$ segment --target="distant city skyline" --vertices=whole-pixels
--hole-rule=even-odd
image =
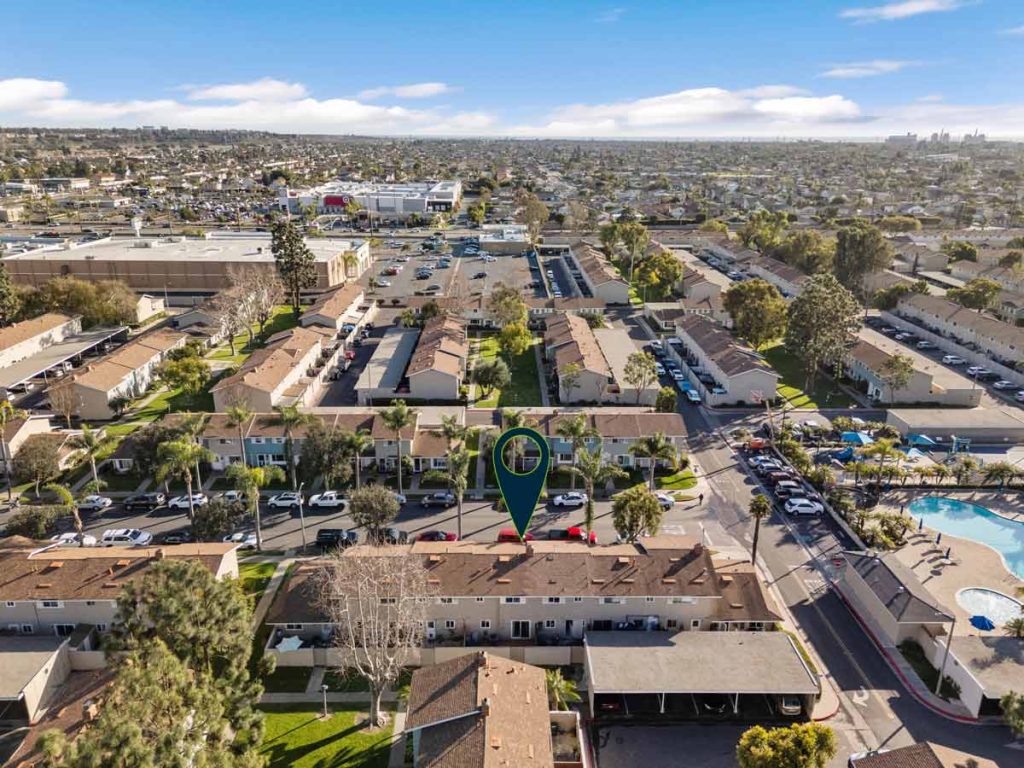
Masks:
[[[44,8],[22,3],[4,8],[9,54],[0,66],[0,126],[97,128],[157,125],[179,128],[266,130],[285,133],[566,138],[764,138],[871,139],[891,134],[949,132],[954,138],[978,131],[992,138],[1024,138],[1024,4],[1016,0],[841,0],[592,2],[581,0],[477,4],[450,1],[428,9],[401,1],[381,6],[353,6],[312,18],[306,10],[258,0],[211,3],[181,0],[162,8],[115,0],[99,4],[55,0]]]

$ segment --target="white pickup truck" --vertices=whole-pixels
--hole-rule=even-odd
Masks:
[[[338,491],[326,491],[311,496],[308,501],[309,508],[335,509],[340,508],[347,504],[347,500]]]

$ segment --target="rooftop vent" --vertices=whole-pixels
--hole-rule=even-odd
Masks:
[[[511,580],[507,578],[500,578],[496,581],[500,584],[510,584]]]
[[[431,563],[440,563],[443,559],[441,555],[437,554],[431,554],[427,560]]]
[[[666,577],[661,580],[663,584],[675,584],[677,580],[673,578]]]

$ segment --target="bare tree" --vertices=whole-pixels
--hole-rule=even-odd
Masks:
[[[72,418],[77,412],[79,405],[79,399],[76,394],[73,386],[73,382],[69,377],[50,386],[46,392],[48,405],[54,413],[64,418],[68,429],[70,429]]]
[[[428,607],[433,593],[423,559],[406,546],[377,547],[359,546],[342,551],[326,560],[314,579],[316,602],[335,627],[334,642],[343,657],[343,665],[354,669],[368,681],[371,697],[370,724],[385,725],[386,719],[381,710],[381,697],[386,687],[397,680],[402,668],[409,663],[413,651],[422,645]]]
[[[283,303],[287,297],[285,287],[276,271],[253,266],[235,268],[230,273],[232,288],[239,292],[238,299],[243,303],[246,317],[250,324],[258,322],[261,333],[265,328],[272,315],[275,307]]]

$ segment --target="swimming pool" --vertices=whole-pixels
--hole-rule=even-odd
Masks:
[[[996,591],[983,588],[968,588],[959,591],[956,596],[957,601],[966,612],[972,616],[979,615],[989,617],[998,629],[1011,619],[1022,615],[1022,606],[1020,602],[1008,596]]]
[[[997,515],[984,507],[950,498],[930,496],[917,499],[909,504],[908,512],[915,517],[923,518],[927,527],[955,536],[986,544],[1000,552],[1009,570],[1024,580],[1024,523],[1013,522]]]

